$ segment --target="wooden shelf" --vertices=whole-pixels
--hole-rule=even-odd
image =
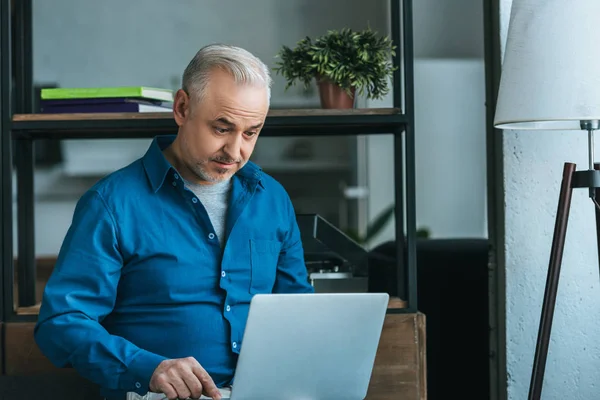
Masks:
[[[13,136],[17,139],[97,139],[120,138],[150,138],[158,134],[176,133],[177,128],[171,112],[163,113],[126,113],[66,114],[17,114],[13,116],[12,123]],[[298,136],[374,134],[391,133],[407,124],[408,118],[397,108],[365,108],[361,109],[274,109],[269,111],[261,136]]]
[[[142,119],[172,119],[172,112],[153,112],[151,113],[74,113],[70,114],[66,113],[62,114],[16,114],[12,117],[14,122],[35,121],[102,120],[119,120]],[[268,114],[268,118],[277,117],[297,117],[320,116],[346,116],[387,115],[401,115],[401,110],[396,108],[357,108],[353,109],[271,109]]]
[[[388,303],[388,310],[393,309],[403,309],[407,307],[407,303],[406,301],[399,298],[393,297],[391,297]]]
[[[37,316],[39,314],[41,303],[35,304],[37,305],[26,307],[17,307],[16,310],[16,314],[19,315],[29,315],[29,316],[33,315]]]

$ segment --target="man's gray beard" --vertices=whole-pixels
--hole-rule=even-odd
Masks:
[[[205,181],[215,183],[223,181],[229,179],[232,175],[228,169],[221,169],[217,168],[217,172],[218,171],[222,173],[212,174],[205,170],[204,164],[196,164],[194,171],[198,178]],[[240,164],[238,171],[248,162],[243,160]]]

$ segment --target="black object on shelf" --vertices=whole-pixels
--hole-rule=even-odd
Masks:
[[[297,214],[297,219],[304,249],[305,260],[309,269],[311,265],[316,265],[316,270],[323,269],[335,269],[335,272],[350,272],[354,276],[368,276],[368,254],[366,250],[343,232],[317,214]]]

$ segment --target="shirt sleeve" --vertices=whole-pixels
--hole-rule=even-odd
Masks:
[[[132,391],[143,394],[149,390],[149,381],[155,369],[164,357],[141,349],[122,337],[111,335],[100,323],[113,310],[123,262],[118,243],[118,229],[114,219],[105,202],[98,192],[90,190],[84,194],[77,204],[71,224],[59,253],[57,262],[45,288],[38,320],[34,332],[35,340],[43,354],[57,367],[74,367],[81,376],[108,389]]]
[[[314,289],[309,281],[304,256],[304,252],[299,229],[294,209],[291,200],[286,194],[287,202],[287,219],[289,222],[289,228],[286,236],[279,256],[277,276],[273,291],[275,293],[313,293]]]

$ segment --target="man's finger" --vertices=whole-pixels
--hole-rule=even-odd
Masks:
[[[183,379],[178,376],[170,379],[169,382],[175,389],[177,393],[177,398],[182,399],[186,399],[191,396],[189,395],[191,394],[189,389],[185,382],[184,383]]]
[[[193,373],[197,376],[201,383],[203,387],[203,392],[208,396],[215,400],[220,400],[221,396],[220,392],[212,379],[208,373],[200,366],[197,366],[192,368]]]
[[[196,399],[200,398],[203,392],[203,386],[199,378],[193,373],[191,369],[185,369],[181,372],[181,376],[191,394],[189,397]]]
[[[169,399],[177,399],[178,395],[176,390],[170,383],[166,383],[163,385],[156,389],[161,392]]]

